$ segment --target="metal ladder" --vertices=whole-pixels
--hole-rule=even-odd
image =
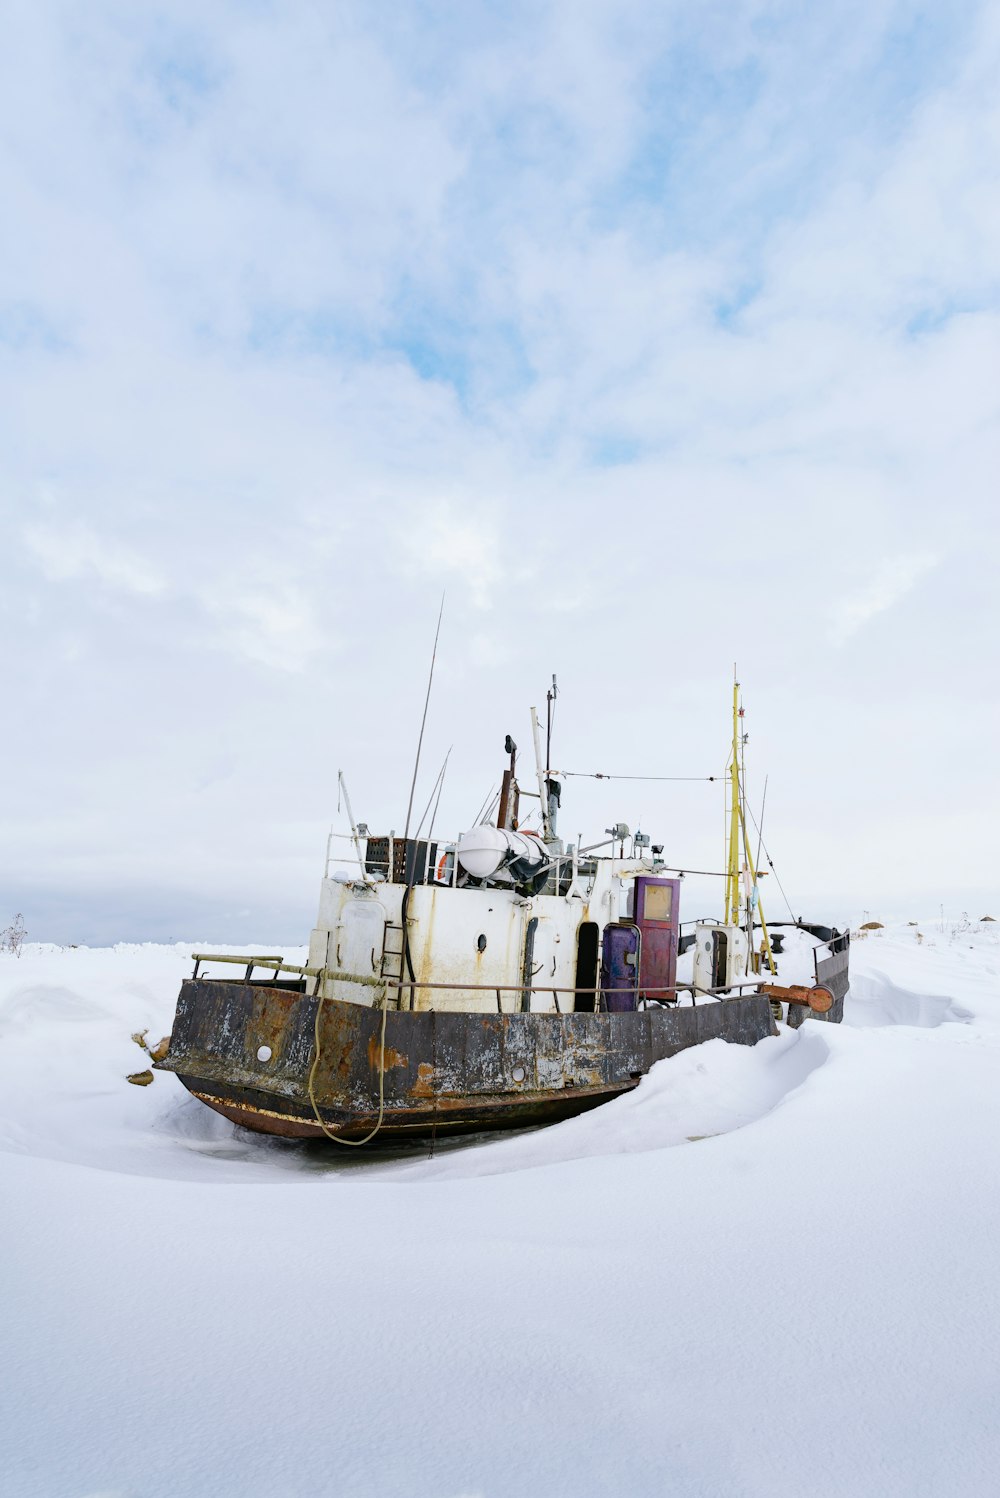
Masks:
[[[385,926],[385,932],[380,969],[380,977],[401,980],[403,973],[403,926],[386,921]],[[398,947],[390,945],[390,933],[398,934]]]

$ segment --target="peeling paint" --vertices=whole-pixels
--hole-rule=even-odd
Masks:
[[[442,1011],[386,1012],[384,1135],[448,1128],[515,1126],[578,1112],[630,1088],[659,1059],[716,1036],[748,1045],[773,1032],[769,999],[750,995],[713,1004],[676,1006],[621,1014],[569,1013],[458,1014]],[[261,986],[200,978],[183,984],[168,1055],[157,1068],[176,1072],[192,1092],[231,1118],[242,1110],[249,1127],[305,1137],[317,1132],[306,1085],[314,1057],[315,997]],[[330,1127],[361,1131],[377,1117],[382,1014],[364,1005],[326,1000],[320,1022],[320,1055],[314,1089],[322,1118]],[[265,1064],[255,1060],[261,1044],[272,1046],[272,1058]]]

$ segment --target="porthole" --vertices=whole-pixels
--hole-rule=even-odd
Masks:
[[[261,1062],[268,1062],[272,1056],[272,1051],[270,1047],[266,1045],[261,1045],[257,1051],[257,1059]]]
[[[477,939],[477,948],[480,953],[485,951],[487,944],[487,936],[481,932]]]
[[[525,1071],[523,1067],[518,1065],[513,1068],[512,1073],[512,1077],[514,1081],[519,1083],[523,1081],[525,1077]]]

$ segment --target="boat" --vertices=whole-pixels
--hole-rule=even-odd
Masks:
[[[547,701],[546,752],[542,756],[539,714],[531,708],[534,774],[520,776],[517,744],[507,735],[499,793],[471,827],[450,841],[424,831],[376,834],[354,816],[341,774],[350,832],[328,835],[317,917],[305,964],[288,963],[281,954],[194,954],[194,974],[181,985],[171,1035],[153,1053],[157,1069],[175,1073],[193,1096],[237,1125],[266,1134],[354,1145],[546,1124],[591,1109],[635,1088],[656,1062],[714,1038],[748,1046],[776,1033],[777,1022],[839,1021],[848,984],[849,933],[799,920],[767,923],[746,800],[744,709],[734,680],[732,738],[726,780],[728,834],[722,917],[680,923],[683,868],[665,863],[663,846],[617,822],[593,845],[564,844],[557,831],[567,774],[550,769],[554,680]],[[806,932],[814,947],[813,982],[781,985],[777,980],[784,925]],[[526,829],[520,810],[530,801],[539,826]],[[690,976],[678,977],[678,960],[689,953]]]

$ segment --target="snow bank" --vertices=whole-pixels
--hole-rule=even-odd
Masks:
[[[811,1023],[746,1050],[715,1041],[658,1065],[631,1096],[550,1129],[462,1147],[376,1154],[262,1140],[225,1124],[164,1074],[143,1090],[122,1079],[145,1064],[130,1031],[166,1032],[189,948],[142,946],[97,950],[26,947],[20,960],[0,956],[0,1167],[7,1210],[0,1267],[6,1291],[2,1489],[23,1498],[346,1494],[364,1498],[614,1494],[743,1495],[993,1494],[997,1459],[998,1338],[996,1144],[1000,1122],[1000,947],[989,928],[947,932],[899,927],[855,943],[852,992],[842,1028]]]

